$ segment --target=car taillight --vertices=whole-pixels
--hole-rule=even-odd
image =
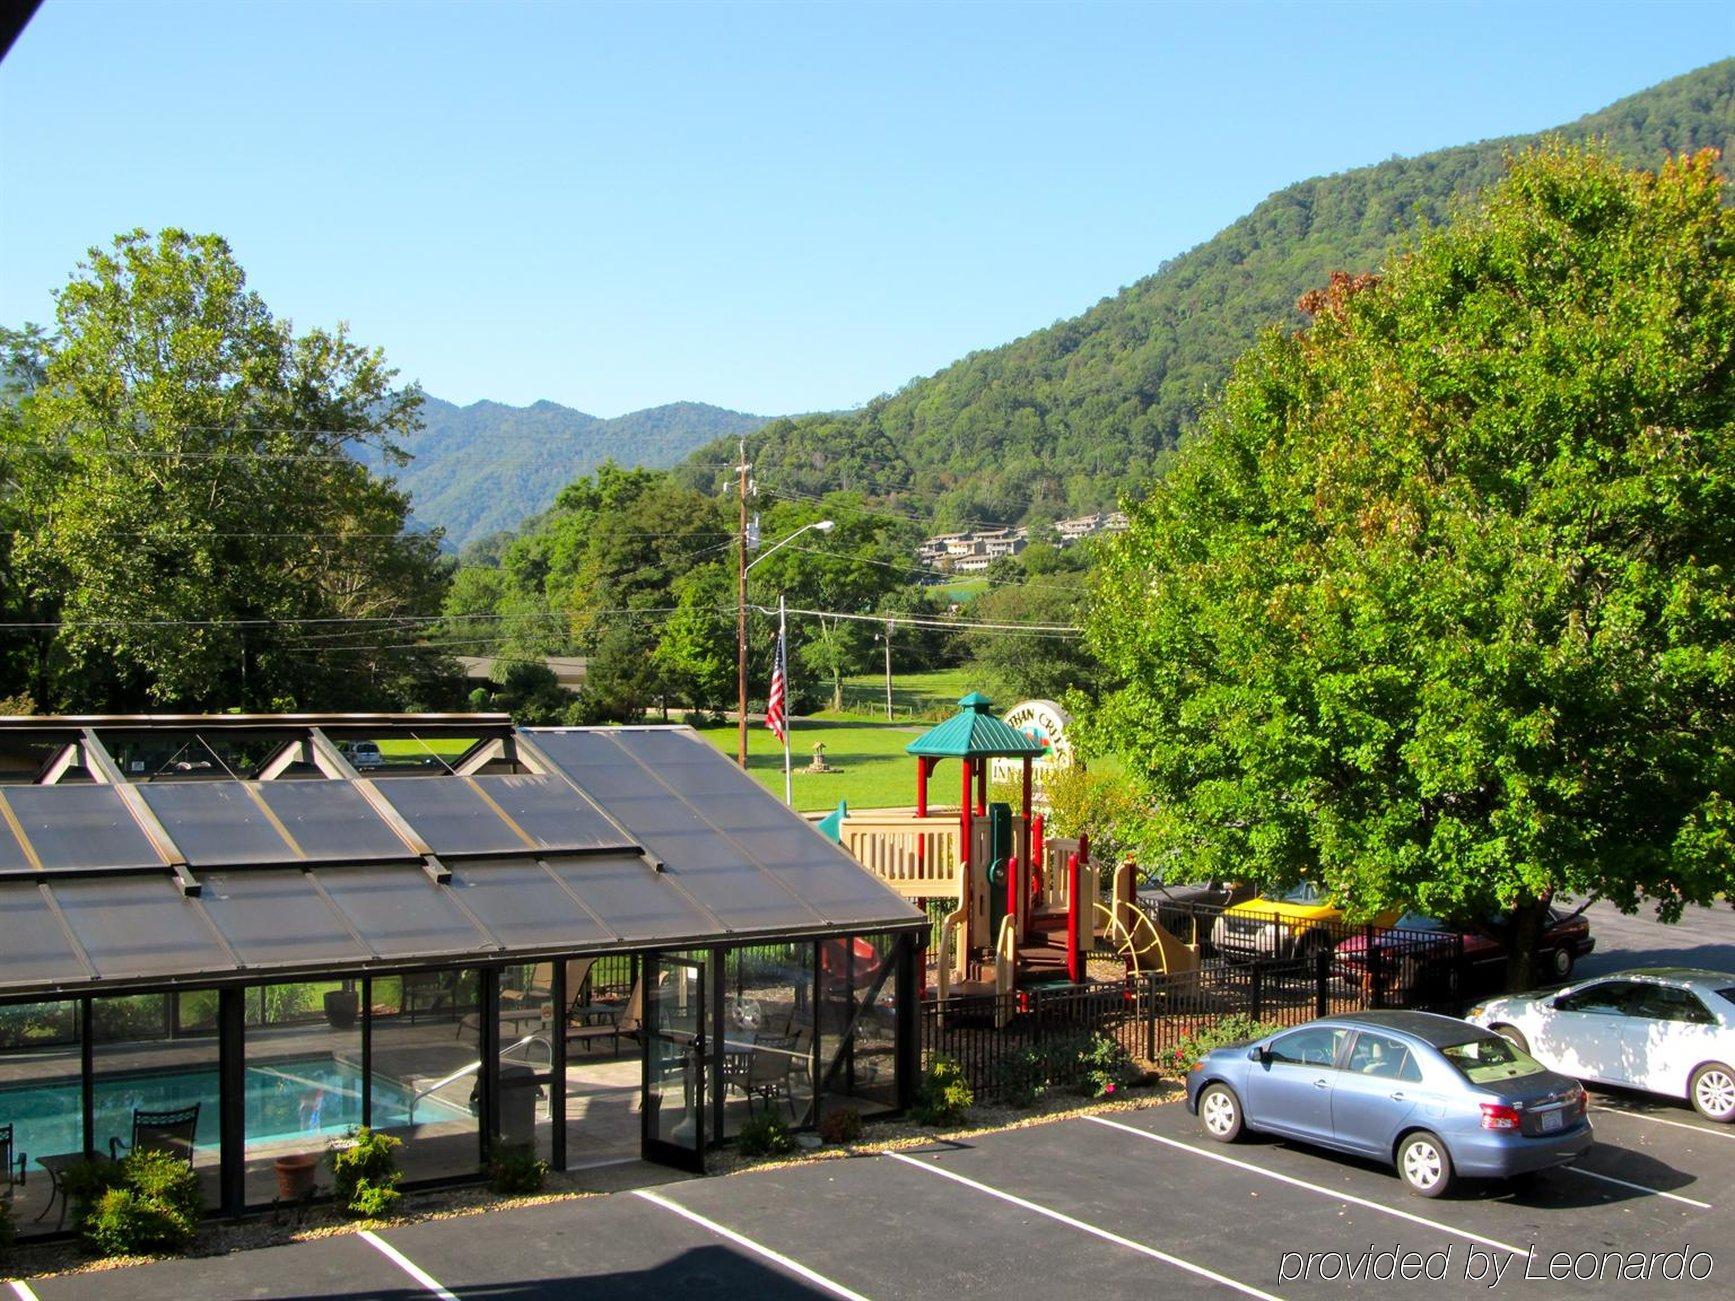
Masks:
[[[1586,1114],[1588,1109],[1588,1098],[1585,1090],[1581,1087],[1576,1087],[1567,1097],[1567,1109],[1573,1116],[1582,1116]]]
[[[1521,1118],[1517,1110],[1504,1104],[1492,1103],[1481,1103],[1482,1128],[1493,1130],[1518,1130],[1521,1125]]]

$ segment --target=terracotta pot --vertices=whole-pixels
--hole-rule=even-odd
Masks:
[[[319,1154],[305,1153],[277,1158],[274,1163],[280,1200],[287,1202],[301,1201],[311,1194],[315,1185],[315,1176],[319,1161]]]

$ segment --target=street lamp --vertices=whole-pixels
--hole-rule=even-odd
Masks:
[[[808,523],[768,548],[750,562],[746,558],[746,534],[743,530],[739,549],[740,563],[738,578],[738,763],[744,770],[747,765],[747,641],[746,625],[747,603],[747,573],[755,565],[767,558],[774,552],[808,531],[830,532],[835,526],[834,521],[827,519]]]

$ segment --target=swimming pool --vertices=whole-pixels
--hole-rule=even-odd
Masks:
[[[250,1147],[336,1138],[361,1121],[361,1071],[329,1055],[292,1058],[248,1067],[245,1072],[246,1137]],[[219,1142],[218,1070],[214,1065],[207,1069],[98,1075],[95,1082],[93,1146],[106,1153],[110,1136],[130,1140],[133,1110],[168,1110],[200,1103],[196,1146],[214,1152]],[[80,1150],[80,1090],[78,1080],[63,1078],[0,1088],[0,1125],[15,1125],[14,1149],[33,1158]],[[373,1124],[382,1128],[407,1125],[411,1092],[396,1080],[375,1075],[372,1088]],[[416,1119],[419,1124],[471,1119],[467,1109],[430,1097],[416,1104]]]

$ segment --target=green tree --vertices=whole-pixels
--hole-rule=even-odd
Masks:
[[[438,608],[447,578],[434,536],[407,532],[408,500],[349,456],[364,443],[391,457],[395,438],[415,428],[420,391],[397,388],[381,353],[353,344],[343,329],[296,334],[245,287],[244,273],[221,238],[167,230],[124,234],[108,250],[94,249],[57,298],[55,335],[30,341],[31,385],[0,426],[8,450],[6,499],[18,529],[10,568],[26,599],[53,627],[35,641],[26,686],[47,707],[82,709],[362,706],[437,701],[455,687],[448,660],[419,647],[419,616]]]
[[[1735,588],[1735,367],[1735,223],[1710,154],[1670,161],[1655,175],[1555,143],[1518,159],[1481,207],[1422,237],[1378,279],[1343,276],[1302,302],[1314,323],[1298,334],[1270,331],[1241,362],[1202,430],[1103,565],[1089,617],[1093,643],[1123,681],[1092,723],[1156,799],[1155,836],[1203,874],[1279,882],[1313,874],[1361,916],[1399,902],[1465,921],[1506,909],[1512,942],[1509,983],[1528,984],[1535,938],[1551,898],[1605,896],[1627,911],[1650,898],[1666,921],[1735,887]]]
[[[699,566],[675,581],[671,590],[677,604],[674,612],[664,624],[654,652],[657,665],[670,692],[701,710],[718,709],[731,700],[736,684],[735,578],[723,564],[713,563]]]

